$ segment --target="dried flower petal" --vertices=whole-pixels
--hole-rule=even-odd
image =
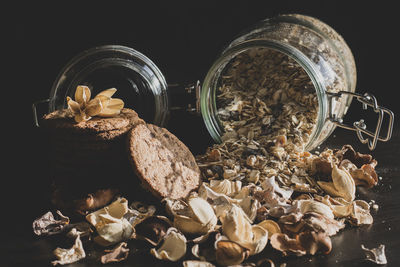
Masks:
[[[242,181],[233,181],[227,180],[223,179],[225,180],[211,180],[210,183],[210,188],[214,191],[218,193],[227,195],[228,196],[232,196],[236,194],[240,191],[242,183],[240,182]]]
[[[68,225],[70,221],[68,217],[64,216],[61,212],[57,210],[56,212],[58,215],[59,219],[55,219],[54,216],[51,211],[48,212],[33,222],[33,232],[37,235],[50,235],[57,234],[61,232],[62,232],[66,225]]]
[[[330,207],[320,202],[313,200],[299,200],[295,201],[299,203],[300,211],[300,212],[304,214],[308,212],[313,212],[318,213],[328,218],[333,219],[334,217],[334,215]]]
[[[276,233],[271,236],[271,240],[270,241],[273,248],[278,250],[282,252],[284,256],[285,255],[292,254],[299,256],[305,255],[306,254],[306,250],[302,247],[297,239],[293,239],[288,236],[288,235],[281,233]]]
[[[184,235],[180,233],[177,229],[171,227],[164,236],[162,245],[157,249],[153,248],[149,251],[152,255],[161,260],[177,261],[183,257],[186,253],[186,243],[187,241]]]
[[[256,254],[262,251],[265,247],[268,241],[268,233],[265,229],[260,226],[256,225],[252,226],[247,216],[241,208],[233,204],[232,203],[231,209],[224,215],[220,219],[222,223],[222,230],[225,235],[232,241],[236,242],[245,248],[249,249],[250,255]]]
[[[88,102],[85,108],[84,113],[88,115],[86,116],[92,117],[97,115],[102,111],[103,107],[101,101],[98,99],[93,99]]]
[[[75,93],[75,101],[81,106],[85,106],[86,103],[89,102],[89,101],[91,97],[91,92],[89,88],[86,86],[80,85],[78,86],[77,87]]]
[[[214,267],[216,266],[211,263],[206,261],[191,260],[187,260],[189,261],[183,261],[183,266],[186,267]]]
[[[87,221],[91,223],[96,229],[99,235],[94,238],[95,242],[101,245],[106,246],[117,243],[121,241],[129,239],[133,233],[133,228],[129,221],[122,217],[128,212],[128,201],[124,198],[120,198],[109,205],[86,216]]]
[[[79,236],[77,236],[74,244],[70,249],[58,248],[56,248],[53,252],[53,253],[57,258],[57,260],[51,262],[53,266],[54,265],[61,264],[59,265],[69,264],[80,260],[81,259],[86,257],[85,251],[84,251],[81,240]]]
[[[144,240],[148,242],[153,246],[157,246],[163,238],[167,231],[172,225],[172,224],[168,218],[164,216],[150,216],[145,219],[135,226],[135,230],[136,238]]]
[[[323,232],[318,232],[310,231],[312,232],[306,231],[308,232],[303,232],[299,234],[298,239],[301,245],[307,252],[307,254],[315,255],[318,251],[324,254],[329,254],[332,248],[332,245],[330,237],[325,233]]]
[[[385,253],[385,245],[381,244],[378,248],[374,248],[370,249],[366,248],[362,243],[361,247],[365,253],[366,257],[366,259],[375,263],[381,265],[387,264],[387,261]]]
[[[217,263],[223,266],[228,266],[241,264],[249,255],[248,250],[240,245],[238,243],[227,240],[221,240],[216,242],[215,246],[216,252],[216,259]]]
[[[361,200],[356,200],[352,203],[351,208],[352,206],[350,217],[350,223],[357,226],[364,225],[368,225],[373,223],[373,218],[370,213],[370,208],[369,204],[365,201]]]
[[[266,231],[267,230],[269,238],[270,239],[273,234],[277,233],[281,233],[281,231],[280,227],[277,222],[276,222],[272,220],[265,220],[261,222],[256,225],[263,227]]]
[[[117,90],[116,88],[111,88],[104,90],[99,93],[94,97],[96,98],[100,98],[102,96],[109,98],[110,98],[114,95]]]
[[[129,254],[129,249],[126,242],[121,242],[121,243],[114,247],[113,249],[109,250],[105,250],[106,254],[102,255],[100,259],[101,263],[105,264],[113,262],[119,262],[124,260],[127,259],[127,258]]]
[[[207,201],[202,198],[198,197],[191,197],[187,202],[187,208],[175,212],[174,221],[174,226],[180,230],[185,233],[192,234],[204,234],[214,229],[217,223],[217,218],[212,207]]]

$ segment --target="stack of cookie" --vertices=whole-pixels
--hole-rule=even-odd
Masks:
[[[67,109],[45,115],[42,125],[46,128],[49,135],[50,158],[54,179],[53,201],[56,206],[61,207],[74,205],[79,210],[83,211],[96,203],[90,203],[91,195],[87,203],[78,200],[85,200],[89,194],[101,194],[105,196],[96,199],[100,199],[104,202],[108,202],[119,190],[122,181],[128,181],[132,173],[128,165],[126,150],[126,137],[131,128],[138,124],[144,123],[134,110],[123,108],[118,116],[108,118],[96,117],[84,122],[77,123],[70,117]]]
[[[187,147],[175,136],[167,130],[154,125],[145,123],[135,111],[124,107],[118,115],[111,117],[94,117],[89,120],[77,123],[72,117],[68,109],[53,112],[44,116],[43,125],[49,135],[50,157],[54,180],[54,187],[52,201],[57,208],[83,214],[99,208],[111,202],[116,196],[121,195],[134,200],[148,200],[151,194],[153,199],[160,199],[166,197],[170,197],[175,199],[186,196],[200,185],[200,172],[194,157]]]

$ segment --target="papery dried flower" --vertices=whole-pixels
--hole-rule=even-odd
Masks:
[[[380,243],[379,247],[370,249],[367,248],[363,245],[361,245],[362,250],[365,252],[366,258],[368,260],[381,265],[387,264],[387,261],[385,253],[385,245],[381,244]]]
[[[191,234],[204,234],[208,232],[213,230],[217,223],[217,218],[212,207],[207,201],[202,198],[198,197],[190,197],[187,202],[187,207],[184,209],[175,211],[173,224],[176,228],[180,230],[184,233]]]
[[[329,254],[331,252],[332,246],[331,240],[327,234],[323,232],[322,232],[306,231],[308,232],[303,232],[299,234],[298,238],[299,242],[303,248],[307,251],[307,254],[315,255],[318,252],[325,254]]]
[[[64,228],[68,225],[70,221],[68,217],[64,216],[61,212],[57,210],[56,212],[59,218],[60,219],[55,219],[53,213],[50,211],[45,214],[33,222],[33,232],[37,235],[50,235],[57,234],[63,231]]]
[[[332,182],[328,182],[318,181],[318,185],[327,193],[333,196],[343,197],[345,200],[350,201],[354,200],[355,196],[355,189],[356,191],[354,180],[348,171],[339,169],[335,164],[332,170]]]
[[[231,209],[225,214],[220,217],[222,224],[222,229],[223,233],[227,236],[229,240],[236,242],[249,250],[250,255],[256,254],[262,251],[265,247],[268,241],[268,233],[263,227],[256,225],[251,226],[251,222],[241,208],[233,204],[232,203]]]
[[[171,227],[163,237],[163,241],[161,245],[158,249],[154,248],[150,249],[150,253],[158,259],[162,260],[177,261],[183,257],[186,253],[187,241],[184,235],[179,232],[176,228]]]
[[[76,122],[80,122],[89,120],[94,116],[111,117],[119,114],[125,103],[120,99],[112,98],[110,97],[116,92],[116,88],[111,88],[103,91],[98,94],[90,101],[91,94],[91,90],[86,86],[80,85],[76,87],[75,96],[75,101],[68,96],[67,99],[68,108],[72,113]]]
[[[135,234],[137,239],[141,239],[146,241],[152,245],[157,246],[163,238],[167,231],[172,225],[171,221],[165,216],[156,215],[152,216],[146,218],[135,226]]]
[[[223,266],[228,266],[241,264],[249,255],[249,251],[236,242],[233,242],[229,240],[221,240],[216,242],[215,246],[216,252],[216,259],[217,263]]]
[[[306,250],[301,246],[300,242],[296,239],[291,238],[287,235],[283,233],[276,233],[271,236],[271,240],[270,242],[273,248],[280,251],[285,255],[292,254],[299,256],[305,255],[306,254]]]
[[[270,239],[273,234],[277,233],[281,233],[281,231],[280,227],[278,223],[272,220],[264,220],[256,225],[260,226],[266,230],[267,230],[269,238]]]
[[[75,242],[73,246],[69,249],[60,248],[56,248],[53,252],[53,253],[57,258],[57,260],[51,262],[53,266],[54,265],[61,264],[59,265],[69,264],[80,260],[81,259],[86,257],[86,254],[83,248],[81,240],[79,235],[75,238]]]
[[[128,209],[128,201],[124,198],[120,198],[109,205],[101,209],[87,215],[85,219],[95,227],[98,234],[94,239],[95,242],[101,245],[106,246],[110,245],[129,239],[132,235],[134,231],[132,226],[123,216],[127,213]]]
[[[204,261],[192,260],[186,260],[188,261],[183,261],[183,267],[215,267],[215,265],[209,262]]]
[[[100,261],[104,264],[115,262],[119,262],[124,260],[127,259],[127,258],[129,254],[129,249],[126,242],[121,242],[121,243],[114,247],[113,249],[109,250],[105,250],[105,254],[101,256]]]

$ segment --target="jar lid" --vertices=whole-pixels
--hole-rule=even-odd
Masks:
[[[167,84],[165,78],[159,69],[151,60],[141,53],[129,47],[117,45],[105,45],[92,48],[82,52],[69,61],[61,71],[57,77],[52,87],[50,94],[49,112],[67,107],[66,98],[68,96],[73,97],[75,90],[78,85],[86,85],[93,91],[92,94],[96,94],[101,91],[110,88],[116,88],[117,90],[115,97],[122,99],[125,103],[125,107],[132,108],[138,113],[140,117],[147,121],[160,126],[164,126],[166,122],[169,108],[167,89]]]

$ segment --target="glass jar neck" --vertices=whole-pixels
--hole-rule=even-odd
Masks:
[[[218,81],[224,69],[231,60],[238,55],[250,49],[261,48],[266,48],[275,50],[284,54],[295,60],[305,71],[309,77],[315,89],[318,102],[318,114],[316,124],[307,143],[303,148],[308,151],[314,149],[319,145],[319,141],[318,137],[322,130],[326,121],[328,101],[327,100],[326,91],[322,76],[310,59],[297,49],[284,43],[271,40],[266,40],[256,39],[254,40],[244,41],[228,48],[224,52],[214,63],[204,79],[201,91],[201,112],[206,126],[214,141],[220,143],[222,142],[223,128],[219,120],[217,113],[216,98],[216,94],[218,87]]]

